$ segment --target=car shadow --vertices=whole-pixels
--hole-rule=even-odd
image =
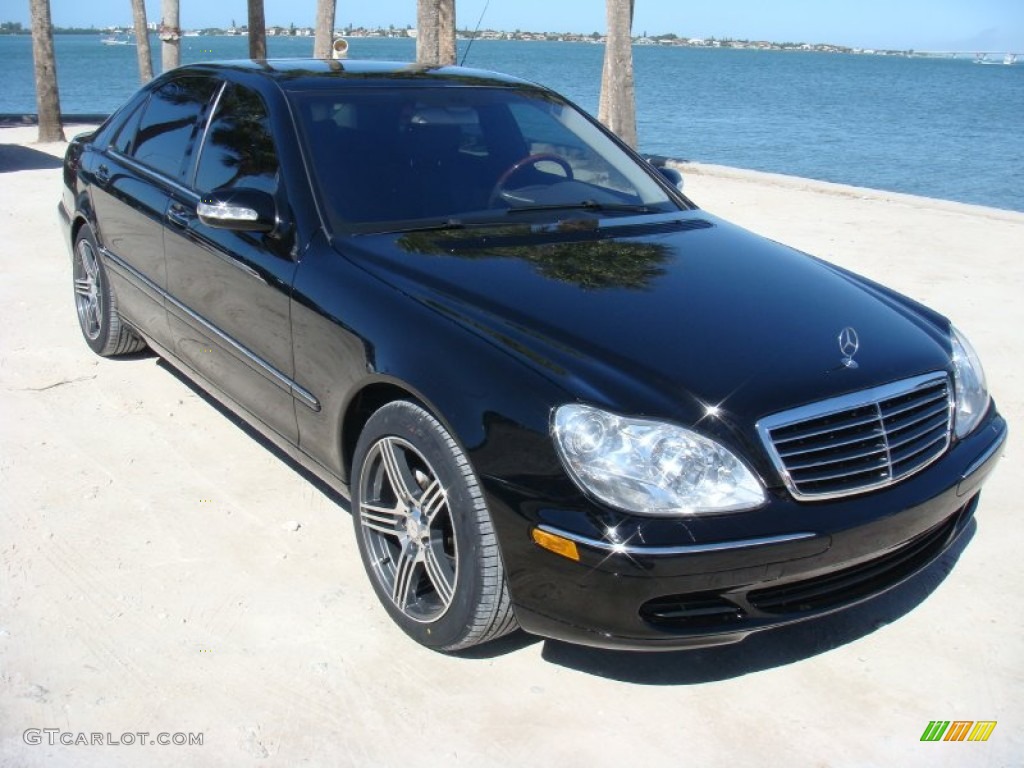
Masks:
[[[116,363],[144,360],[158,357],[157,353],[152,350],[147,346],[141,350],[134,352],[106,357],[105,361]]]
[[[545,640],[542,656],[548,662],[600,677],[643,685],[692,685],[726,680],[808,659],[860,639],[908,614],[934,592],[952,570],[964,549],[976,533],[977,523],[973,518],[956,542],[939,558],[918,574],[884,594],[853,607],[829,615],[773,630],[756,633],[737,644],[694,650],[650,653],[602,650],[551,640]]]
[[[484,645],[456,652],[451,656],[468,660],[489,660],[513,653],[538,643],[543,643],[541,656],[547,662],[592,675],[640,685],[691,685],[726,680],[804,660],[858,640],[909,613],[931,595],[954,568],[962,552],[976,533],[977,523],[973,518],[957,541],[939,558],[921,572],[884,594],[839,612],[785,627],[753,634],[740,643],[712,648],[662,652],[613,651],[581,646],[531,635],[519,630]],[[277,457],[347,513],[351,514],[350,501],[301,465],[163,358],[158,358],[158,364],[251,438]],[[153,356],[149,351],[137,353],[137,358]]]
[[[62,168],[63,163],[61,159],[50,154],[25,146],[6,144],[0,144],[0,173],[12,172],[28,170],[46,170]]]
[[[185,385],[197,396],[216,410],[252,439],[279,459],[347,513],[352,514],[349,501],[329,485],[296,461],[284,451],[215,398],[202,389],[185,374],[160,356],[156,364],[172,375]]]

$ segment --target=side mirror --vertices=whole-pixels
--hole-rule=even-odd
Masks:
[[[276,204],[272,195],[261,190],[241,188],[217,191],[203,195],[196,209],[198,217],[204,225],[215,228],[239,231],[262,232],[271,232],[277,225]]]
[[[662,166],[657,168],[657,169],[664,178],[678,190],[682,193],[684,185],[684,180],[682,175],[677,169]]]

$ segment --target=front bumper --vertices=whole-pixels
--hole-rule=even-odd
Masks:
[[[530,633],[597,647],[652,650],[703,647],[739,642],[755,631],[814,618],[850,606],[884,592],[924,569],[950,547],[971,521],[983,481],[998,462],[1008,429],[994,407],[983,426],[951,448],[946,456],[921,473],[889,488],[863,495],[819,503],[797,503],[778,490],[768,506],[752,512],[706,520],[613,519],[606,511],[554,508],[502,485],[488,485],[489,500],[499,531],[510,590],[520,625]],[[574,541],[580,554],[579,563],[544,550],[529,540],[534,527]]]

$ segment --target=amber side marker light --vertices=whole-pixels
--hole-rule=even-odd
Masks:
[[[579,562],[580,558],[575,542],[548,532],[535,528],[531,532],[532,538],[536,544],[545,549],[574,561]]]

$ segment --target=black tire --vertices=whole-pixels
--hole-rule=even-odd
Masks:
[[[382,407],[369,419],[356,445],[352,475],[352,515],[360,554],[374,590],[392,619],[411,637],[426,647],[442,651],[454,651],[491,641],[517,628],[495,535],[476,475],[461,449],[437,419],[413,401],[396,401]]]
[[[145,341],[123,322],[118,312],[116,299],[100,256],[94,235],[89,225],[83,225],[76,235],[73,252],[73,282],[75,303],[81,331],[86,342],[93,351],[102,356],[116,356],[138,352],[146,347]]]

